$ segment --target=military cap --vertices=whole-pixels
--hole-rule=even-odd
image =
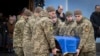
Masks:
[[[34,11],[36,13],[40,13],[43,9],[40,7],[36,7]]]
[[[67,11],[66,14],[66,16],[72,16],[73,15],[71,11]]]
[[[51,12],[56,10],[55,9],[53,6],[49,6],[46,8],[47,12]]]
[[[31,16],[32,14],[32,13],[29,9],[25,8],[24,9],[23,14],[27,16]]]
[[[48,17],[49,16],[47,11],[45,10],[44,10],[40,12],[40,17]]]
[[[81,10],[75,10],[74,13],[74,15],[82,15],[82,14]]]

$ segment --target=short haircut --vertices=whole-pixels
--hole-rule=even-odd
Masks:
[[[23,10],[23,15],[27,16],[31,16],[32,13],[29,9],[25,8]]]
[[[46,8],[47,12],[51,12],[56,10],[55,9],[53,6],[49,6]]]
[[[98,7],[96,6],[100,6],[100,5],[95,5],[95,9]]]
[[[44,10],[40,7],[36,7],[34,11],[35,13],[39,13]]]

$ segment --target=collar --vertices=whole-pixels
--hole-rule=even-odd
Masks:
[[[70,24],[70,23],[74,22],[74,20],[70,21],[65,20],[67,21],[65,21],[66,24]]]

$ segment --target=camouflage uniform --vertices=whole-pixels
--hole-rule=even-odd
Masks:
[[[17,17],[17,21],[20,20],[20,19],[22,15],[18,15]]]
[[[81,21],[76,23],[78,24],[77,25],[75,29],[75,35],[79,36],[80,38],[80,43],[78,48],[80,49],[80,53],[79,56],[96,56],[96,48],[94,36],[94,31],[90,21],[87,19],[83,17]]]
[[[74,34],[73,30],[74,30],[77,24],[76,25],[76,21],[72,20],[72,21],[67,22],[69,21],[65,21],[65,22],[61,27],[59,31],[59,35],[64,36],[73,36]],[[67,56],[73,56],[73,54],[66,54],[68,55],[64,55]]]
[[[34,55],[35,56],[49,56],[50,54],[49,48],[50,49],[51,49],[55,48],[55,44],[53,32],[53,26],[51,20],[47,17],[41,17],[41,18],[38,22],[37,20],[33,28],[32,33],[32,41],[31,39],[32,43],[31,45],[33,46],[32,52]]]
[[[53,23],[53,28],[54,32],[52,33],[56,36],[59,35],[59,31],[63,24],[65,24],[60,20],[58,18],[56,23]],[[55,40],[56,44],[56,48],[60,49],[60,46],[59,45]],[[60,51],[59,53],[56,53],[58,54],[54,56],[61,56],[62,55]]]
[[[16,22],[15,27],[13,37],[13,44],[14,50],[17,56],[24,56],[23,53],[23,49],[22,45],[23,41],[23,30],[26,22],[23,17],[24,16],[21,16],[21,20],[17,21],[17,24]]]
[[[64,36],[62,35],[69,36],[73,36],[74,34],[72,31],[74,30],[77,24],[75,23],[77,22],[73,20],[69,22],[67,21],[65,21],[65,22],[61,27],[59,31],[59,35],[61,35]]]
[[[57,22],[55,23],[53,23],[54,35],[59,35],[59,31],[61,27],[64,23],[60,21],[62,20],[57,19]]]
[[[23,38],[24,36],[23,40],[23,44],[24,56],[31,56],[31,52],[32,48],[30,45],[32,45],[30,43],[32,36],[32,32],[34,24],[35,24],[36,18],[33,14],[31,17],[30,16],[27,22],[24,29],[22,30],[24,30],[23,33]]]
[[[31,48],[31,55],[27,55],[30,56],[49,56],[50,54],[48,53],[50,53],[49,49],[51,49],[55,48],[55,45],[53,32],[51,20],[50,21],[48,17],[43,17],[42,15],[42,17],[39,21],[37,20],[35,21],[35,25],[33,26],[31,22],[31,25],[27,24],[26,23],[26,27],[25,30],[27,30],[23,32],[27,33],[28,30],[29,32],[29,26],[30,28],[31,26],[30,30],[31,29],[33,30],[31,31],[30,32],[33,33],[27,36],[26,34],[27,38],[30,37],[33,37],[31,38],[30,39],[31,43],[30,41],[31,46],[30,44]],[[41,38],[40,39],[40,37],[41,37]]]
[[[34,18],[29,20],[26,25],[24,31],[24,37],[23,42],[24,52],[25,56],[48,56],[49,54],[49,44],[50,42],[50,46],[51,48],[55,47],[54,38],[52,36],[52,30],[49,30],[49,28],[52,29],[52,27],[48,27],[51,25],[52,26],[50,22],[49,23],[49,19],[47,16],[45,20],[44,18],[46,17],[43,15],[45,14],[46,15],[48,14],[41,12],[40,15],[40,17],[34,17]],[[43,32],[42,27],[44,30],[45,31],[47,32]],[[41,38],[42,39],[39,38],[40,36]],[[37,46],[38,43],[39,46]],[[45,30],[44,28],[45,26]],[[44,24],[46,25],[43,25]],[[34,40],[35,39],[37,40]],[[38,49],[39,48],[41,49]]]

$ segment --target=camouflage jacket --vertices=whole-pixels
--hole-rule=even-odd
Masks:
[[[55,44],[53,32],[53,26],[51,20],[47,17],[41,17],[41,19],[35,23],[35,26],[33,27],[32,34],[32,38],[31,42],[32,40],[33,51],[32,52],[36,54],[38,54],[49,53],[49,49],[51,49],[55,48]]]
[[[77,25],[75,29],[75,35],[79,36],[80,38],[80,43],[78,48],[82,50],[80,51],[86,52],[91,51],[95,51],[96,49],[95,50],[96,46],[95,45],[94,32],[91,22],[87,19],[85,18],[81,18],[83,19],[79,22],[77,22]]]
[[[25,28],[22,30],[24,30],[23,33],[23,38],[24,36],[23,41],[23,47],[25,47],[25,45],[29,44],[31,40],[32,35],[32,31],[36,20],[36,16],[35,18],[33,14],[32,16],[30,16],[26,24],[25,23]]]
[[[54,35],[59,35],[59,31],[62,25],[63,25],[63,21],[62,23],[61,20],[58,19],[56,23],[53,23]]]
[[[24,36],[23,43],[24,41],[23,46],[24,48],[25,46],[27,50],[28,49],[29,51],[29,47],[30,46],[32,47],[30,49],[34,56],[34,53],[49,53],[49,49],[51,49],[55,47],[54,36],[52,32],[52,26],[51,22],[48,17],[47,15],[48,14],[44,12],[44,11],[40,13],[40,17],[36,18],[33,16],[34,17],[30,17],[33,19],[29,19],[29,20],[26,24],[25,28],[24,29]],[[28,47],[27,45],[28,45],[29,45]]]
[[[74,34],[72,31],[74,30],[77,24],[76,25],[76,21],[69,21],[71,22],[66,21],[65,22],[61,27],[59,31],[59,35],[60,35],[64,36],[62,35],[69,36],[73,36]]]
[[[23,30],[26,23],[26,19],[25,21],[23,17],[21,17],[21,20],[18,20],[15,25],[13,37],[13,46],[16,47],[22,47],[23,39]],[[22,21],[22,19],[23,19],[23,20]]]

